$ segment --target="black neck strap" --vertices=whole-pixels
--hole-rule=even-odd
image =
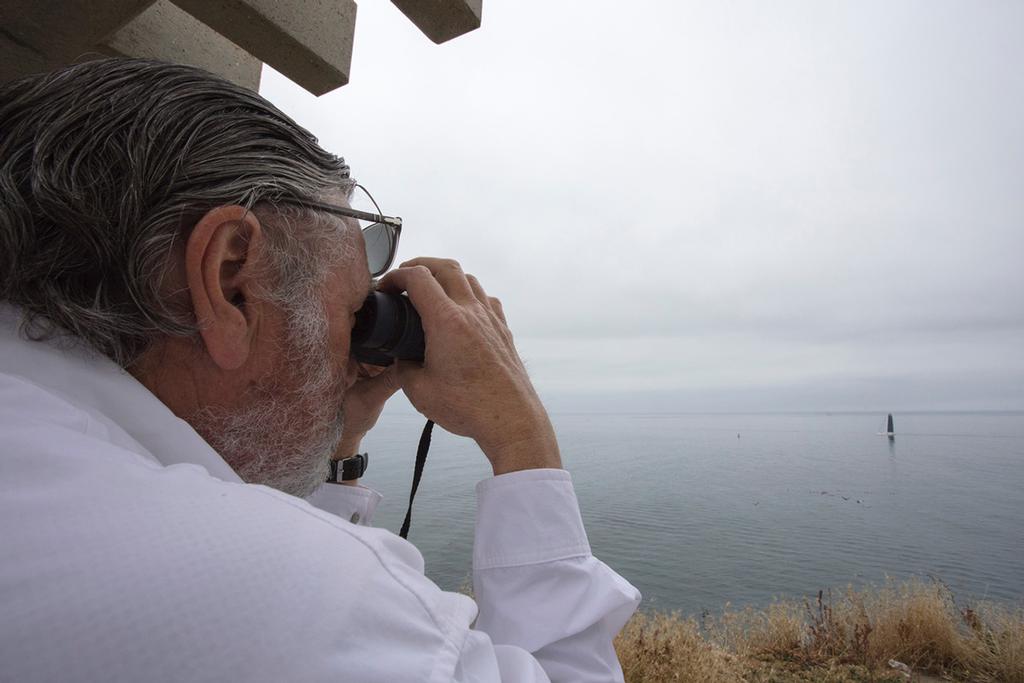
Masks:
[[[427,454],[429,449],[434,422],[428,419],[422,432],[418,447],[415,464],[414,473],[410,496],[408,509],[399,534],[403,538],[407,538],[411,522],[412,506],[423,472]]]

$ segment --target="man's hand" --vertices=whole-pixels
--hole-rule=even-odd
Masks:
[[[475,439],[491,463],[495,474],[533,468],[561,468],[561,462],[553,429],[516,350],[499,300],[487,295],[475,277],[465,274],[456,261],[434,258],[418,258],[404,263],[381,280],[379,289],[393,293],[406,292],[422,319],[426,342],[426,352],[423,364],[405,361],[397,363],[397,381],[418,411],[450,432]]]
[[[397,381],[397,368],[393,365],[387,368],[361,364],[358,379],[346,392],[344,400],[344,422],[341,443],[333,458],[340,459],[352,456],[358,451],[361,440],[376,423],[386,402],[399,388]],[[356,362],[353,358],[350,362]]]

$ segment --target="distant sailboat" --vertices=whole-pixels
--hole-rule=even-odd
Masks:
[[[891,413],[889,413],[887,423],[886,434],[890,439],[894,439],[894,430],[893,417]]]

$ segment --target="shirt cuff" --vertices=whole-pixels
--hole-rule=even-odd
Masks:
[[[307,498],[307,502],[324,511],[335,515],[352,523],[367,526],[371,526],[374,513],[383,496],[373,489],[360,485],[350,485],[331,483],[324,483]]]
[[[482,481],[477,486],[477,511],[474,550],[474,567],[476,571],[504,567],[528,565],[590,555],[591,551],[581,517],[570,474],[561,469],[529,469],[501,475]]]

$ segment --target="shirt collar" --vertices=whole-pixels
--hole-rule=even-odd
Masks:
[[[140,382],[109,359],[79,343],[57,340],[37,342],[25,339],[19,332],[21,314],[19,309],[0,302],[0,373],[22,377],[59,395],[113,428],[113,437],[118,444],[166,466],[181,463],[201,465],[215,478],[240,483],[240,478],[188,423],[179,418]]]

